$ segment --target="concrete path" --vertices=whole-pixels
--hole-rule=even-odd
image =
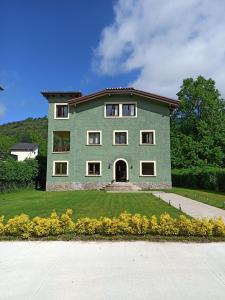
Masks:
[[[222,217],[225,223],[225,210],[217,208],[213,206],[205,204],[201,202],[196,201],[189,198],[178,195],[173,193],[169,193],[154,191],[153,194],[166,202],[179,209],[181,206],[181,210],[187,214],[195,218],[200,217],[215,218]]]
[[[223,300],[225,293],[225,243],[194,244],[176,243],[124,242],[0,242],[0,299],[8,300],[12,299],[23,300],[30,299],[65,300],[69,299],[82,300],[140,300],[152,299],[173,300],[179,299],[186,300]]]

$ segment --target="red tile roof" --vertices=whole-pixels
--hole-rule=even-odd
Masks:
[[[73,105],[96,99],[104,96],[117,95],[134,95],[139,96],[145,98],[149,100],[155,100],[164,103],[168,104],[171,108],[175,108],[179,105],[179,101],[171,98],[166,97],[151,93],[135,89],[131,87],[127,87],[129,88],[108,88],[101,91],[97,92],[84,96],[82,96],[70,99],[68,102],[71,105]]]

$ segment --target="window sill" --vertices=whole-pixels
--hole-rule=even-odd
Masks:
[[[129,118],[127,119],[133,118],[137,118],[137,116],[114,116],[116,117],[113,116],[109,117],[111,116],[106,116],[103,118],[108,119],[124,119]]]
[[[68,177],[70,175],[66,174],[68,175],[52,175],[52,177]]]
[[[156,177],[156,175],[139,175],[139,177]]]
[[[86,144],[86,146],[103,146],[103,144]]]
[[[71,152],[69,151],[60,151],[62,152],[58,151],[60,152],[52,152],[52,154],[67,154]]]
[[[102,177],[102,175],[85,175],[85,177]]]
[[[128,146],[130,144],[112,144],[112,146]]]
[[[145,143],[143,144],[141,143],[138,145],[143,146],[155,146],[157,144],[149,144]]]
[[[55,120],[68,120],[70,118],[68,117],[66,118],[62,117],[64,118],[54,117]]]

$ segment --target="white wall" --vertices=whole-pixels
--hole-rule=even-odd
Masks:
[[[17,160],[20,161],[24,161],[26,159],[34,159],[38,154],[38,150],[34,150],[36,151],[11,151],[11,154],[17,156]]]

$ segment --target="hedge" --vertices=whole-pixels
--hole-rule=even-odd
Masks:
[[[139,214],[132,215],[124,211],[120,216],[116,218],[101,217],[98,219],[86,217],[81,218],[76,221],[72,220],[72,210],[68,209],[64,214],[58,215],[53,211],[49,218],[37,217],[30,219],[28,215],[22,214],[10,219],[4,224],[4,217],[0,217],[0,236],[12,236],[27,239],[31,237],[35,237],[58,236],[65,233],[70,233],[76,235],[90,235],[99,234],[107,236],[124,235],[143,235],[148,234],[166,236],[198,236],[203,237],[216,236],[225,237],[225,224],[221,218],[215,219],[190,219],[183,215],[180,215],[178,219],[174,219],[167,213],[162,214],[158,220],[156,216],[147,217]]]
[[[205,189],[219,191],[225,192],[225,169],[215,168],[212,167],[202,168],[178,169],[172,170],[172,182],[173,186],[180,187],[200,188]]]
[[[35,185],[35,181],[38,174],[38,163],[36,160],[32,160],[18,161],[11,159],[3,161],[0,161],[0,191],[3,192],[3,191],[7,191],[18,188],[23,188],[30,187]]]

